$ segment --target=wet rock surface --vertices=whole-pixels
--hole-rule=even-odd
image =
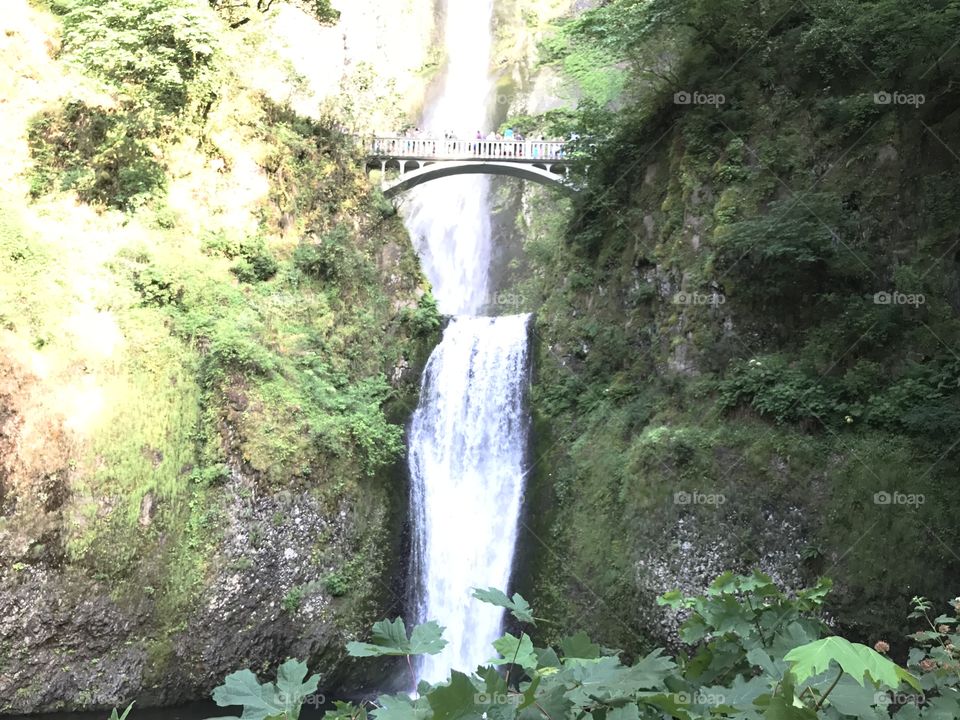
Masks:
[[[387,582],[367,597],[365,587],[340,600],[322,582],[356,552],[355,508],[326,508],[311,492],[281,492],[258,497],[249,481],[233,478],[225,489],[229,498],[222,537],[210,561],[211,571],[197,602],[184,612],[178,629],[163,628],[153,588],[114,599],[112,587],[75,569],[20,563],[0,575],[0,713],[105,709],[137,699],[139,706],[176,704],[205,698],[230,672],[249,667],[261,672],[288,656],[308,659],[327,680],[341,664],[348,622],[341,610],[354,602],[384,613],[395,600]],[[340,673],[337,687],[321,688],[334,696],[346,686],[363,686]],[[373,512],[374,519],[386,521],[386,514]],[[371,523],[371,508],[367,508],[365,523]],[[384,529],[374,523],[375,534]]]

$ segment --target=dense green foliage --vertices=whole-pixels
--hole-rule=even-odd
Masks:
[[[212,68],[217,44],[218,24],[212,14],[191,0],[115,0],[94,3],[89,0],[55,0],[54,8],[63,14],[64,31],[63,50],[71,60],[127,95],[124,100],[130,104],[147,103],[167,113],[179,113],[201,106],[210,101],[211,88],[207,80]]]
[[[209,0],[210,6],[222,14],[228,21],[232,27],[239,27],[249,22],[255,13],[267,13],[276,6],[283,4],[283,0]],[[333,23],[340,17],[339,11],[332,7],[330,0],[285,0],[290,4],[310,15],[322,23]]]
[[[402,426],[416,397],[417,370],[439,329],[439,316],[401,222],[384,198],[372,192],[351,140],[338,129],[344,120],[331,110],[311,119],[268,97],[245,72],[253,55],[280,68],[292,88],[299,80],[273,53],[259,13],[235,29],[205,0],[50,0],[61,29],[59,55],[46,71],[70,79],[65,96],[47,88],[23,103],[37,113],[28,127],[31,203],[3,192],[0,202],[0,278],[5,289],[0,305],[6,376],[27,378],[19,394],[50,393],[44,405],[30,406],[49,460],[24,459],[24,484],[0,488],[2,549],[22,571],[9,577],[15,587],[42,576],[65,588],[55,603],[98,601],[136,615],[115,648],[102,652],[104,666],[130,651],[142,658],[142,692],[188,697],[191,689],[166,687],[197,646],[194,636],[208,597],[230,576],[273,615],[238,629],[237,652],[262,655],[310,634],[329,669],[340,664],[342,638],[380,615],[400,540],[402,484],[394,477],[402,454]],[[34,682],[0,704],[8,711],[54,701],[90,705],[90,697],[52,698],[40,673]],[[57,369],[37,385],[31,371],[16,365],[23,359]],[[2,662],[26,668],[34,659],[15,643]],[[285,576],[264,584],[252,579],[277,562],[289,565]],[[193,664],[191,683],[217,670]],[[62,430],[60,408],[81,418]],[[37,662],[62,650],[52,642]],[[296,563],[284,555],[297,542]],[[63,689],[74,682],[63,668]]]
[[[936,617],[937,626],[914,636],[922,644],[911,652],[907,670],[887,658],[888,645],[878,641],[875,650],[831,634],[823,616],[823,604],[832,584],[826,579],[789,597],[761,572],[742,576],[725,573],[711,583],[703,596],[685,597],[677,590],[660,597],[659,602],[685,617],[679,633],[685,650],[673,659],[657,649],[629,665],[621,663],[621,651],[596,645],[582,632],[562,638],[554,647],[535,647],[525,629],[536,623],[527,602],[516,593],[511,600],[499,590],[476,591],[475,597],[510,609],[520,635],[508,633],[493,643],[497,656],[468,675],[453,669],[449,681],[437,685],[421,682],[414,697],[408,694],[384,695],[368,706],[339,702],[327,717],[382,720],[498,718],[502,720],[551,720],[592,718],[596,720],[704,720],[708,718],[802,720],[855,718],[859,720],[949,718],[960,712],[960,675],[956,645],[960,640],[956,614]],[[375,644],[351,643],[350,652],[359,658],[382,653],[412,656],[438,653],[444,646],[434,623],[414,628],[410,638],[429,637],[428,643],[409,641],[401,620],[379,622],[372,633]],[[274,690],[272,683],[260,687],[249,670],[232,674],[214,696],[220,704],[244,704],[244,716],[261,720],[271,714],[261,707]],[[289,660],[279,668],[277,690],[290,667],[297,667],[296,678],[306,676],[306,667]],[[923,617],[931,606],[918,597],[915,617]],[[295,720],[297,708],[272,715],[283,720]],[[309,682],[290,696],[299,700],[311,686]]]
[[[398,219],[384,216],[369,196],[350,141],[333,128],[336,117],[310,121],[259,96],[251,109],[257,115],[242,119],[265,151],[261,166],[271,179],[269,201],[259,233],[249,236],[215,224],[200,237],[201,257],[182,245],[177,214],[166,207],[163,195],[172,147],[191,136],[222,164],[206,118],[216,100],[238,96],[232,66],[217,48],[224,25],[210,7],[195,0],[113,0],[105,5],[87,0],[57,0],[53,6],[63,19],[63,54],[114,96],[114,103],[96,107],[74,98],[36,118],[31,129],[35,196],[58,189],[75,189],[81,200],[133,210],[146,204],[165,242],[124,247],[112,268],[128,278],[142,305],[165,315],[173,334],[200,351],[199,380],[217,398],[231,385],[258,396],[265,418],[263,458],[246,457],[253,469],[283,477],[292,470],[306,473],[303,455],[318,450],[346,461],[359,449],[358,463],[370,474],[395,461],[401,451],[399,427],[388,422],[382,409],[392,392],[383,375],[394,360],[372,354],[361,339],[372,325],[384,331],[388,301],[380,285],[375,255],[386,242],[402,240]],[[425,293],[418,309],[395,319],[423,338],[439,328],[429,311],[433,299]],[[299,231],[304,239],[293,246],[276,241],[277,230]],[[331,20],[336,16],[319,1],[312,9]],[[351,209],[362,221],[342,215]],[[408,257],[405,270],[417,271]],[[265,12],[269,3],[259,3],[256,9]],[[227,269],[241,284],[229,280]]]
[[[31,189],[35,197],[55,189],[75,189],[82,200],[129,209],[143,202],[166,184],[163,157],[157,145],[203,120],[216,97],[216,62],[218,22],[210,10],[191,0],[113,0],[103,3],[86,0],[56,0],[52,7],[63,16],[63,55],[102,83],[102,91],[115,95],[111,103],[93,104],[85,99],[72,99],[37,116],[30,129],[30,143],[37,163]]]
[[[697,587],[705,568],[761,563],[798,581],[829,571],[841,578],[830,609],[857,639],[868,639],[900,625],[910,591],[948,598],[945,578],[958,573],[955,475],[960,431],[960,284],[957,245],[960,132],[956,122],[959,51],[954,43],[958,9],[950,2],[742,2],[738,0],[610,1],[565,22],[551,42],[547,59],[561,66],[604,55],[628,76],[615,104],[588,103],[565,121],[581,135],[575,146],[590,157],[585,186],[560,241],[549,240],[550,225],[527,242],[531,278],[521,292],[543,300],[537,316],[536,477],[528,498],[551,510],[532,516],[525,534],[532,580],[521,577],[522,588],[565,623],[584,615],[600,642],[641,652],[661,630],[657,615],[646,610],[665,578]],[[879,537],[893,543],[903,561],[891,559]],[[617,607],[629,608],[624,623],[615,618]]]

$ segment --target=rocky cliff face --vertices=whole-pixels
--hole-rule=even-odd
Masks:
[[[321,27],[310,21],[303,12],[291,6],[281,6],[264,31],[273,34],[277,52],[307,83],[297,86],[276,70],[262,75],[262,87],[270,93],[285,92],[293,96],[295,109],[306,115],[312,115],[325,104],[346,101],[363,106],[363,124],[355,130],[389,133],[397,130],[396,123],[418,116],[430,84],[444,61],[438,16],[440,5],[434,0],[417,0],[401,3],[379,3],[372,0],[334,3],[340,13],[340,20],[333,26]]]
[[[637,172],[634,197],[608,217],[594,253],[578,248],[578,233],[540,219],[549,200],[532,198],[528,218],[552,234],[529,242],[540,279],[519,287],[518,294],[540,301],[536,322],[535,441],[516,585],[548,617],[561,619],[561,626],[581,627],[607,645],[637,652],[675,642],[677,617],[656,605],[657,596],[677,587],[687,594],[701,592],[721,571],[761,569],[786,588],[804,587],[823,574],[835,580],[830,610],[837,625],[866,642],[905,634],[906,600],[915,594],[948,598],[953,591],[943,571],[956,561],[946,549],[955,533],[940,507],[925,507],[923,499],[899,508],[882,500],[901,487],[901,497],[941,498],[950,471],[938,459],[951,443],[925,434],[914,437],[874,426],[853,432],[841,428],[862,421],[839,413],[824,430],[826,411],[809,398],[821,391],[804,385],[799,422],[778,422],[752,407],[725,407],[717,398],[734,356],[773,387],[786,365],[757,348],[763,333],[782,322],[769,308],[741,304],[732,291],[695,284],[696,266],[711,241],[708,225],[717,199],[671,198],[667,157]],[[909,564],[887,562],[894,545],[913,558]],[[664,228],[663,208],[678,208],[675,225]],[[662,239],[664,232],[677,239],[672,251]],[[875,392],[862,389],[864,403]],[[942,355],[930,346],[929,359]]]
[[[764,55],[740,65],[737,38],[756,20],[729,14],[722,33],[706,22],[690,44],[678,41],[674,85],[726,93],[726,105],[692,107],[674,98],[672,84],[653,89],[634,79],[638,99],[596,125],[585,194],[569,210],[553,211],[544,190],[531,188],[521,203],[530,268],[516,292],[535,300],[538,351],[533,399],[536,436],[518,590],[539,601],[538,610],[567,628],[582,627],[603,644],[636,652],[667,641],[675,620],[655,604],[656,596],[675,587],[695,593],[720,570],[760,567],[789,588],[827,574],[835,580],[830,609],[838,626],[862,640],[902,639],[910,595],[952,598],[957,528],[948,516],[955,496],[949,489],[956,459],[958,351],[955,162],[945,163],[939,146],[956,143],[956,98],[939,93],[946,75],[914,77],[915,93],[928,86],[930,101],[907,112],[873,100],[877,77],[823,63],[790,62],[820,30],[817,19],[802,14],[787,28],[769,34]],[[858,57],[872,57],[873,43],[894,27],[850,33]],[[917,63],[900,55],[883,68],[892,86]],[[837,34],[846,33],[850,18],[834,19]],[[678,40],[668,22],[659,39]]]
[[[115,117],[121,101],[91,80],[61,47],[59,21],[19,0],[5,9],[0,44],[4,158],[0,211],[0,713],[103,709],[137,698],[142,706],[205,698],[227,673],[247,666],[263,670],[287,656],[307,658],[324,676],[324,691],[364,688],[366,675],[344,664],[343,644],[381,617],[401,612],[406,487],[401,458],[402,424],[416,398],[420,366],[433,340],[436,318],[418,305],[427,288],[406,232],[391,208],[373,197],[351,151],[326,124],[334,101],[375,104],[385,87],[331,98],[365,61],[384,77],[406,78],[425,63],[434,7],[425,1],[398,9],[351,2],[339,28],[316,27],[286,12],[256,28],[228,34],[220,62],[229,67],[202,127],[149,141],[166,189],[123,211],[82,201],[67,183],[38,190],[35,179],[50,161],[41,148],[82,152],[103,140],[70,114],[77,108],[90,119]],[[320,49],[328,85],[305,83],[289,70]],[[58,129],[61,116],[74,118],[64,136]],[[393,50],[401,41],[410,45],[399,61]],[[405,95],[414,104],[418,91],[408,82]]]

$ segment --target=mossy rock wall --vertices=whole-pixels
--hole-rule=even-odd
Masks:
[[[346,662],[344,645],[382,617],[403,612],[407,489],[403,458],[404,424],[417,399],[420,372],[440,326],[409,238],[392,205],[371,188],[354,145],[326,114],[311,118],[271,97],[241,72],[255,47],[264,66],[274,61],[262,35],[222,27],[203,91],[217,90],[210,106],[149,122],[101,77],[84,76],[69,49],[83,30],[64,20],[67,55],[56,58],[27,49],[60,47],[56,18],[17,2],[3,54],[2,81],[17,84],[1,139],[11,150],[0,198],[0,623],[0,713],[106,709],[137,699],[140,706],[203,699],[229,673],[242,668],[269,673],[287,656],[304,658],[323,675],[326,695],[367,690],[373,673]],[[117,170],[111,142],[91,124],[63,125],[77,109],[121,123],[162,174],[161,182],[143,186]],[[184,3],[200,27],[220,27],[205,3]]]
[[[654,603],[657,595],[675,587],[696,592],[721,570],[760,567],[789,587],[832,576],[831,611],[838,626],[864,642],[884,638],[902,652],[910,597],[921,594],[943,600],[955,596],[957,571],[954,479],[958,425],[958,266],[956,252],[957,161],[938,144],[956,145],[956,99],[927,74],[927,104],[895,108],[873,102],[874,77],[851,68],[842,86],[812,76],[838,73],[820,63],[777,64],[768,59],[793,57],[816,24],[801,11],[770,33],[764,54],[722,73],[740,55],[733,29],[760,21],[730,15],[722,33],[704,25],[674,66],[679,87],[709,88],[727,99],[717,106],[683,105],[665,88],[634,88],[640,100],[621,108],[605,129],[585,176],[586,190],[571,209],[554,210],[543,190],[529,187],[523,217],[530,270],[520,292],[535,299],[536,379],[532,398],[536,435],[517,587],[566,632],[582,628],[605,645],[637,652],[669,640],[676,620]],[[879,34],[850,36],[862,58]]]

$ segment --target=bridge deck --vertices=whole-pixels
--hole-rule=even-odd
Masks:
[[[395,137],[378,137],[369,140],[367,151],[370,157],[380,159],[439,160],[504,160],[509,162],[532,163],[547,161],[559,162],[565,159],[563,142],[549,141],[512,141],[508,140],[498,141],[476,140],[434,139]]]

